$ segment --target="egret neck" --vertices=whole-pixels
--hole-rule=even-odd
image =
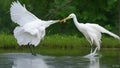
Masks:
[[[53,24],[58,22],[60,20],[48,20],[50,21],[46,21],[44,25],[46,28]]]
[[[75,14],[73,18],[74,23],[78,28],[79,26],[78,25],[79,23]]]

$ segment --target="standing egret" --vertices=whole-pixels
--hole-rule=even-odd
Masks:
[[[45,36],[45,29],[52,24],[59,22],[59,20],[53,20],[45,21],[38,18],[27,10],[25,7],[25,4],[23,7],[18,0],[16,3],[15,1],[11,4],[10,13],[12,21],[18,24],[20,26],[17,26],[14,30],[14,35],[17,40],[17,41],[20,46],[23,45],[28,45],[30,48],[32,54],[34,55],[34,54],[31,49],[31,44],[32,46],[36,46],[40,43],[41,39]]]
[[[102,36],[101,33],[104,33],[109,34],[109,35],[114,37],[115,38],[120,40],[120,37],[109,31],[97,24],[92,24],[88,23],[84,24],[85,23],[79,23],[77,20],[77,18],[75,14],[73,13],[70,14],[70,15],[62,20],[61,21],[61,22],[65,21],[64,22],[69,19],[73,18],[74,23],[78,30],[83,33],[83,34],[91,45],[91,50],[90,54],[87,55],[95,55],[96,51],[98,50],[99,51],[100,50],[101,36]],[[94,51],[92,49],[92,45],[96,45],[96,47]]]

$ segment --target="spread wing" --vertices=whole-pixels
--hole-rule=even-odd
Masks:
[[[10,11],[12,21],[20,25],[21,26],[22,26],[27,23],[38,20],[38,18],[27,10],[24,5],[23,7],[19,2],[19,1],[16,2],[14,1],[11,6]]]

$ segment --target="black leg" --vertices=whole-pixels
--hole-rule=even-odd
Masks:
[[[28,45],[28,46],[32,55],[36,56],[36,53],[34,53],[31,46],[34,46],[29,44]]]
[[[94,49],[93,45],[91,45],[91,49],[90,53],[93,53],[93,49]]]
[[[34,49],[34,53],[33,51],[32,55],[36,56],[36,53]],[[35,48],[35,46],[34,45],[30,45],[33,47],[31,48]]]

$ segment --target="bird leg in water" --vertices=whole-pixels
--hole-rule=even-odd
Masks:
[[[91,52],[90,54],[83,56],[86,58],[88,58],[93,57],[98,55],[96,52],[98,48],[97,46],[94,51],[95,52]]]
[[[91,49],[90,53],[93,53],[93,50],[94,48],[91,44]]]
[[[95,54],[98,48],[99,47],[96,47],[93,53]]]
[[[92,46],[91,49],[90,53],[92,53]]]
[[[28,46],[32,55],[36,56],[36,53],[34,53],[31,46],[34,46],[29,44],[28,45]]]

